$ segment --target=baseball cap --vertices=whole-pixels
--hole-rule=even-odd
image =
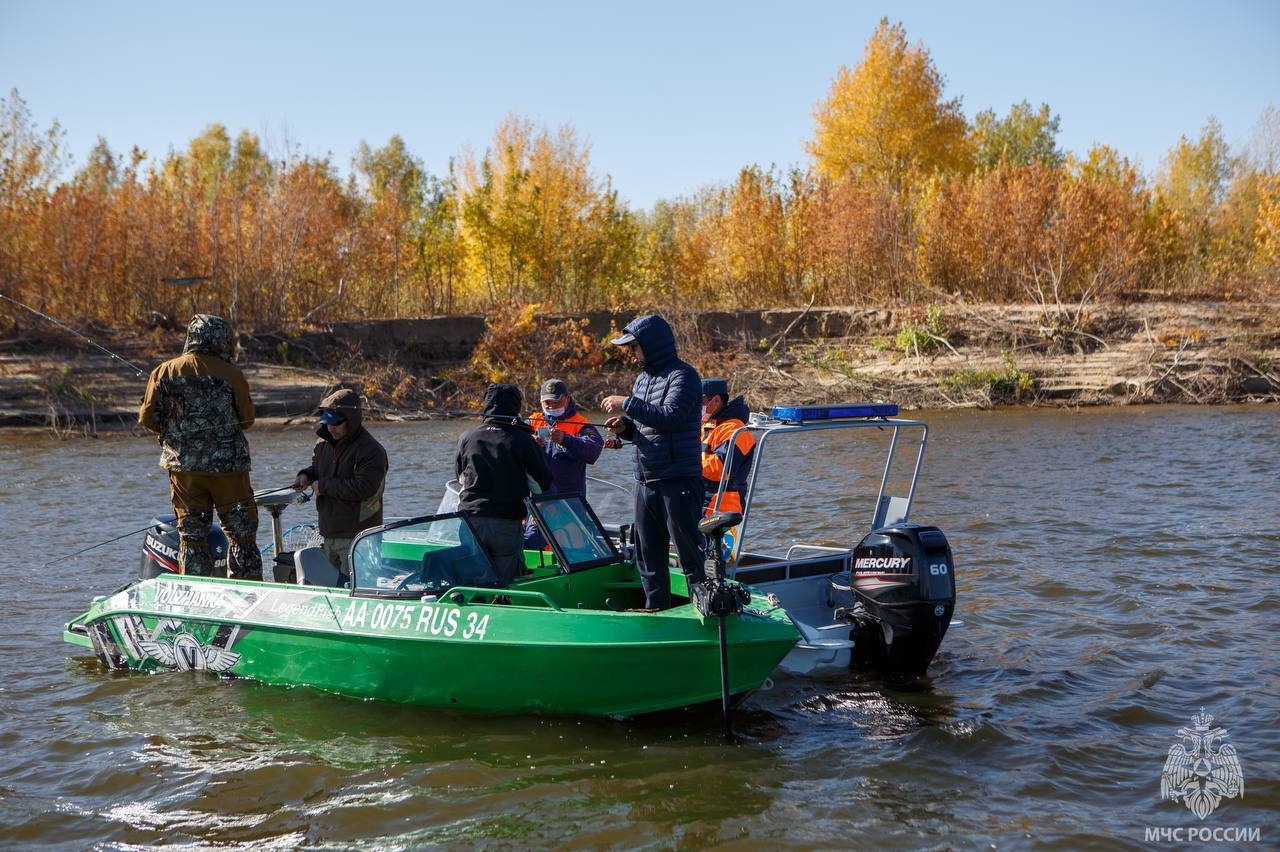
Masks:
[[[702,380],[702,392],[703,396],[712,396],[717,395],[728,396],[728,387],[727,380],[720,378],[708,378]]]
[[[566,384],[562,380],[556,379],[549,379],[541,386],[540,397],[542,401],[557,399],[564,395],[568,392]]]
[[[341,411],[331,408],[327,408],[322,410],[318,420],[319,424],[328,426],[337,425],[346,422],[346,417]]]
[[[634,334],[627,332],[610,341],[612,345],[625,345],[636,341]]]

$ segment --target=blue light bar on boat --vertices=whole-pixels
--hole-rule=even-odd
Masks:
[[[800,423],[844,419],[889,417],[896,416],[899,410],[897,404],[887,403],[848,403],[842,404],[811,406],[776,406],[772,408],[771,415],[774,419],[785,422]]]

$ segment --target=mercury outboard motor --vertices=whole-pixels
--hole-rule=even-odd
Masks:
[[[937,527],[903,523],[876,530],[865,536],[854,551],[852,587],[856,604],[842,614],[854,627],[854,666],[879,669],[886,677],[899,679],[914,678],[924,673],[933,658],[949,626],[955,603],[955,585],[951,549],[943,533]]]
[[[143,543],[139,575],[141,579],[152,578],[164,573],[178,573],[180,540],[174,513],[154,516],[151,527],[147,530]],[[211,527],[207,542],[214,561],[215,574],[226,577],[228,565],[228,538],[215,521]]]

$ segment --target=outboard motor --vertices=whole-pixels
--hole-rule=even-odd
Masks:
[[[854,627],[854,666],[879,669],[889,678],[914,678],[924,673],[933,658],[949,626],[956,601],[952,553],[944,534],[937,527],[903,523],[876,530],[865,536],[854,551],[852,586],[856,604],[842,614]]]
[[[178,573],[180,540],[174,513],[154,516],[151,527],[147,530],[143,543],[139,575],[141,579],[149,579],[165,573]],[[211,527],[207,542],[214,561],[215,572],[220,576],[225,576],[228,568],[228,538],[215,521]]]

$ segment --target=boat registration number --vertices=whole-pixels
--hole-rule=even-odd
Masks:
[[[398,630],[448,638],[483,640],[488,629],[489,613],[463,612],[457,608],[429,604],[385,603],[364,601],[348,607],[342,619],[343,627],[367,628],[373,630]]]

